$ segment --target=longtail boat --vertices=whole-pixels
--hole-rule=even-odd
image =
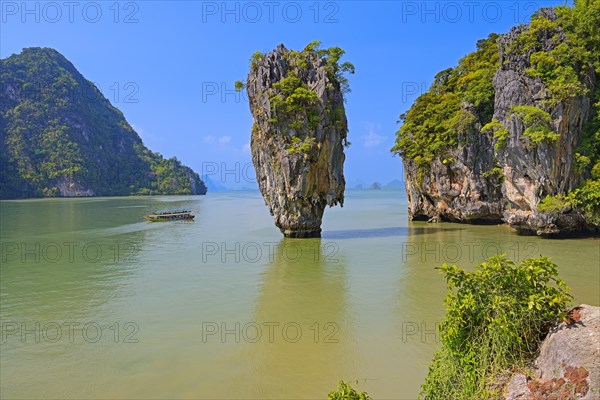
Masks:
[[[144,218],[149,221],[156,222],[160,222],[178,220],[193,220],[195,216],[191,210],[183,209],[171,209],[169,210],[158,210],[149,215],[145,215]]]

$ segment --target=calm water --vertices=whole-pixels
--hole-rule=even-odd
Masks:
[[[115,198],[32,200],[0,203],[1,221],[0,289],[2,334],[0,376],[1,398],[109,398],[324,399],[340,379],[351,381],[377,399],[415,399],[437,343],[434,325],[442,319],[445,281],[433,268],[446,261],[469,267],[489,255],[504,252],[514,259],[543,254],[552,258],[575,295],[575,303],[600,304],[600,240],[589,239],[551,241],[518,236],[508,227],[408,223],[404,192],[349,192],[345,207],[326,210],[323,239],[282,239],[258,193],[231,193],[192,197]],[[186,206],[196,211],[196,222],[149,223],[141,217],[152,210]]]

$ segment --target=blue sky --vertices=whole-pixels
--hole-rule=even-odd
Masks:
[[[249,149],[250,132],[252,121],[245,94],[234,94],[234,81],[246,78],[250,55],[256,51],[266,52],[283,42],[290,49],[300,49],[313,40],[321,40],[323,47],[338,46],[346,50],[345,60],[355,64],[356,74],[350,77],[352,91],[347,97],[346,111],[349,122],[351,147],[346,151],[345,175],[349,186],[402,179],[401,160],[390,153],[399,114],[407,110],[420,92],[426,90],[438,71],[455,65],[461,57],[474,50],[476,41],[492,32],[504,33],[513,25],[526,21],[537,8],[561,4],[565,1],[307,1],[258,1],[252,2],[192,1],[71,1],[40,2],[2,1],[1,7],[0,57],[4,58],[31,46],[52,47],[66,56],[86,78],[96,83],[107,98],[121,110],[148,147],[168,157],[175,156],[200,173],[207,173],[228,187],[252,186],[254,178]]]

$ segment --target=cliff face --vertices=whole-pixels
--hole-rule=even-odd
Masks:
[[[578,187],[582,182],[583,176],[575,167],[575,155],[577,148],[581,143],[584,124],[591,119],[592,107],[591,94],[596,83],[595,73],[591,68],[583,82],[587,87],[587,94],[569,98],[552,105],[547,105],[552,96],[539,77],[530,77],[525,70],[531,67],[530,58],[534,51],[550,52],[567,39],[563,31],[554,32],[550,30],[544,34],[536,47],[523,54],[508,53],[507,49],[516,41],[527,27],[514,27],[508,34],[502,36],[499,41],[501,65],[494,78],[495,98],[494,119],[502,121],[508,132],[507,144],[494,154],[501,163],[504,177],[502,191],[509,206],[504,213],[504,220],[523,234],[566,234],[589,230],[582,215],[572,208],[560,213],[544,214],[537,213],[537,205],[547,195],[563,194]],[[513,106],[534,106],[546,111],[551,116],[550,127],[558,136],[557,142],[549,143],[543,141],[534,146],[528,146],[528,138],[524,137],[526,126],[521,119],[512,117],[510,110]],[[546,11],[542,14],[550,20],[557,18],[552,11]]]
[[[571,46],[566,34],[556,21],[558,17],[553,10],[540,10],[536,27],[526,25],[515,27],[495,41],[500,62],[493,68],[492,96],[487,100],[493,108],[490,116],[483,115],[469,98],[475,98],[479,87],[469,93],[470,80],[481,85],[467,70],[472,63],[467,56],[441,85],[436,81],[427,97],[418,100],[408,114],[410,124],[399,131],[399,144],[396,149],[403,157],[410,215],[412,219],[447,220],[458,222],[507,222],[521,233],[544,235],[592,233],[598,229],[572,203],[552,212],[540,212],[537,207],[546,196],[563,196],[584,184],[590,173],[577,166],[578,151],[584,140],[585,125],[593,118],[596,77],[592,65],[577,65],[571,82],[554,77],[563,71],[554,63],[558,53]],[[407,141],[419,137],[415,125],[428,126],[427,114],[437,103],[450,102],[444,96],[462,97],[461,109],[443,122],[461,119],[463,123],[453,123],[449,144],[441,151],[436,147],[425,167],[418,163],[427,153],[413,151]],[[426,145],[442,136],[437,131],[425,133],[431,136],[421,141]],[[489,63],[478,65],[479,71],[492,71]],[[544,74],[553,76],[552,88],[543,82],[550,80]],[[421,105],[425,100],[434,105],[427,109]],[[597,158],[598,154],[591,154],[587,160]],[[573,92],[565,95],[566,87]]]
[[[493,147],[491,135],[480,132],[481,123],[474,120],[458,132],[458,143],[456,147],[449,150],[444,158],[437,158],[433,160],[427,173],[420,172],[414,160],[403,158],[409,207],[409,216],[415,220],[428,219],[435,221],[445,220],[457,222],[492,223],[501,221],[504,204],[501,189],[501,181],[498,176],[489,173],[495,166],[496,162],[489,149]],[[466,103],[461,106],[474,114],[478,113]]]
[[[85,79],[67,59],[55,50],[46,48],[27,48],[21,53],[1,60],[0,100],[0,198],[49,197],[58,196],[71,197],[106,195],[163,194],[206,194],[206,187],[197,174],[174,158],[167,159],[147,149],[138,135],[127,122],[121,112],[112,105],[92,83]]]
[[[326,206],[343,205],[345,184],[343,169],[347,127],[342,89],[335,77],[335,66],[321,53],[314,51],[293,52],[280,45],[275,50],[255,58],[246,85],[254,122],[251,139],[252,157],[260,190],[277,226],[286,237],[320,237],[322,217]]]

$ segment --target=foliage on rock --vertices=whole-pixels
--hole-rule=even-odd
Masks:
[[[558,276],[558,267],[545,257],[528,259],[517,265],[502,256],[496,256],[475,267],[472,273],[451,265],[445,264],[438,268],[445,276],[448,283],[448,294],[445,299],[446,315],[440,327],[441,347],[436,353],[420,395],[420,399],[499,399],[502,395],[491,384],[514,367],[524,367],[532,358],[549,327],[565,317],[564,311],[571,299],[566,285]]]
[[[592,233],[599,231],[600,211],[597,200],[600,174],[600,38],[600,0],[575,0],[573,6],[563,5],[537,11],[529,24],[515,27],[503,36],[493,35],[478,43],[477,50],[460,60],[458,67],[444,70],[437,75],[429,91],[418,97],[410,109],[400,117],[401,125],[392,152],[401,155],[408,175],[407,180],[415,189],[409,209],[428,210],[427,218],[438,212],[437,204],[455,204],[454,193],[438,193],[439,183],[459,178],[460,170],[439,168],[439,163],[453,154],[478,155],[463,162],[466,171],[481,170],[476,164],[481,158],[487,162],[485,169],[498,162],[506,175],[502,185],[503,200],[517,211],[536,212],[537,203],[549,195],[537,208],[538,212],[557,212],[558,203],[565,203],[569,207],[558,207],[565,211],[583,215],[582,232]],[[481,196],[467,197],[466,209],[480,200]],[[468,187],[477,185],[478,173],[472,173]],[[483,149],[481,143],[491,141],[493,145]],[[504,220],[510,219],[510,213],[504,212]],[[481,135],[482,140],[474,139],[474,135]]]
[[[475,122],[486,124],[492,120],[494,101],[494,90],[492,84],[492,78],[499,65],[498,48],[496,42],[498,35],[492,34],[486,39],[478,41],[476,51],[461,59],[457,67],[444,70],[437,74],[429,91],[419,96],[407,113],[401,115],[400,119],[403,124],[396,134],[397,140],[392,152],[411,159],[423,169],[427,169],[435,157],[443,157],[447,148],[457,146],[459,132]],[[463,102],[474,105],[477,116],[460,107]]]
[[[345,51],[337,47],[321,50],[319,41],[309,43],[302,51],[289,50],[282,44],[266,54],[256,53],[251,58],[249,75],[246,82],[236,82],[236,89],[247,90],[250,108],[254,121],[251,133],[251,148],[259,189],[275,220],[275,224],[286,237],[320,237],[323,212],[326,206],[343,205],[345,184],[343,173],[344,147],[350,144],[347,140],[348,126],[344,108],[345,94],[349,92],[348,82],[344,74],[354,72],[353,64],[339,62]]]

